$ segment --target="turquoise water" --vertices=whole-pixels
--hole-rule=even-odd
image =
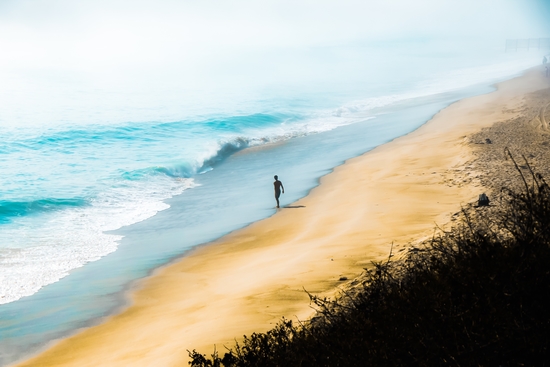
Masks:
[[[8,78],[16,93],[0,88],[0,168],[0,364],[6,364],[79,327],[86,326],[124,305],[123,291],[134,281],[197,245],[275,213],[271,179],[277,173],[285,185],[284,206],[306,195],[321,177],[338,164],[417,128],[442,108],[463,97],[488,92],[492,83],[512,76],[540,62],[538,55],[527,54],[436,52],[425,50],[403,55],[398,47],[374,52],[357,71],[356,77],[328,76],[317,83],[276,82],[266,86],[249,84],[241,89],[234,87],[195,91],[176,86],[160,90],[114,88],[106,95],[105,89],[84,88],[79,84],[61,82],[47,74],[39,82],[13,75]],[[37,104],[21,102],[26,90],[28,100]],[[49,84],[57,92],[48,97]]]

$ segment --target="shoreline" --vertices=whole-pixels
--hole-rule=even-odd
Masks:
[[[283,317],[303,320],[312,314],[307,294],[303,290],[322,296],[332,296],[340,283],[340,277],[354,278],[372,261],[380,260],[388,256],[393,242],[396,254],[411,242],[430,235],[435,227],[449,222],[462,203],[474,201],[482,189],[479,179],[466,167],[472,158],[472,151],[465,137],[499,121],[522,113],[514,109],[525,93],[548,87],[542,68],[536,67],[528,71],[524,76],[500,83],[496,92],[464,99],[449,106],[415,131],[376,148],[335,168],[333,172],[321,178],[320,183],[309,195],[268,218],[231,233],[211,243],[197,247],[178,260],[157,270],[149,277],[141,281],[131,295],[132,304],[120,313],[109,317],[101,324],[85,329],[73,336],[59,341],[35,357],[16,365],[20,366],[155,365],[175,365],[187,362],[187,348],[209,353],[216,342],[218,351],[233,343],[235,337],[268,330]]]

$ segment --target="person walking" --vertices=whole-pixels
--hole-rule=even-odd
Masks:
[[[281,194],[281,189],[283,194],[284,192],[284,187],[281,181],[278,180],[278,176],[276,174],[274,177],[275,180],[274,183],[275,197],[277,204],[276,208],[279,208],[280,206],[279,202],[279,198]]]

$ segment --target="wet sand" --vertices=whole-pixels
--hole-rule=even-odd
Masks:
[[[54,343],[50,348],[17,366],[181,366],[187,363],[187,349],[196,349],[208,355],[215,347],[221,353],[244,334],[266,331],[282,318],[304,320],[313,314],[306,291],[319,295],[330,296],[347,283],[339,278],[356,278],[371,262],[387,258],[393,243],[393,252],[397,254],[411,244],[432,235],[436,226],[446,226],[463,205],[475,201],[480,193],[489,190],[490,174],[479,161],[480,137],[475,134],[498,123],[526,117],[535,98],[532,93],[550,86],[541,66],[528,71],[524,76],[500,83],[496,92],[461,100],[444,109],[419,129],[347,162],[321,179],[321,184],[306,197],[280,210],[273,216],[230,234],[212,243],[200,246],[177,261],[156,271],[131,292],[132,305],[99,325],[85,329],[73,336]],[[490,161],[497,171],[504,160],[502,154]]]

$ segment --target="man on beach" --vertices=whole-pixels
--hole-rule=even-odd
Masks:
[[[284,188],[282,182],[278,180],[278,176],[276,174],[274,177],[275,181],[274,183],[275,197],[277,204],[277,206],[275,207],[279,208],[279,198],[281,194],[281,190],[282,188],[282,193],[284,193]]]

